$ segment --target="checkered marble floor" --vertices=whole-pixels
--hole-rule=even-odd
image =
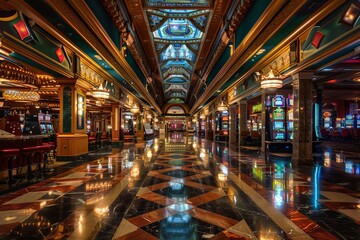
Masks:
[[[14,192],[0,196],[0,239],[208,239],[357,239],[360,234],[360,192],[326,180],[326,165],[314,165],[305,170],[292,168],[291,160],[285,159],[266,161],[253,151],[234,151],[225,146],[201,139],[169,136],[167,138],[129,145],[120,150],[107,155],[101,155],[94,161],[85,162],[70,170]]]

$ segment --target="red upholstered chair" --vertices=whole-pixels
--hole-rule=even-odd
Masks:
[[[13,167],[17,165],[18,164],[13,164],[19,157],[20,153],[20,149],[13,148],[11,149],[4,149],[0,150],[1,168],[1,170],[8,170],[8,184],[10,188],[14,181],[12,177],[12,173]],[[4,160],[7,159],[7,164]]]

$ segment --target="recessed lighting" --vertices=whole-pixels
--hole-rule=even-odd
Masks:
[[[94,57],[99,60],[101,60],[99,61],[103,60],[101,56],[97,54],[95,54]]]

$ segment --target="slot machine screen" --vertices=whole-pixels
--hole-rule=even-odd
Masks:
[[[275,121],[273,127],[274,130],[283,129],[284,129],[284,123],[281,121]]]
[[[49,123],[47,124],[46,125],[48,133],[54,133],[53,126],[53,125]]]
[[[277,140],[281,140],[285,139],[285,133],[281,132],[277,132],[279,133],[276,133],[274,139]]]
[[[45,115],[41,114],[38,114],[38,121],[45,121]]]
[[[293,130],[293,123],[294,122],[290,121],[288,123],[288,130],[291,131]]]
[[[47,133],[46,126],[45,124],[40,124],[41,128],[41,134],[46,134]]]
[[[282,109],[278,108],[279,109],[274,110],[273,115],[273,119],[276,120],[284,120],[285,118],[285,113]]]

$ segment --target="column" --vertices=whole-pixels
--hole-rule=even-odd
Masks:
[[[122,147],[123,143],[121,136],[122,136],[121,119],[121,111],[120,104],[118,103],[114,103],[112,104],[111,119],[111,136],[112,146],[115,147]]]
[[[63,83],[61,83],[58,94],[60,99],[59,132],[57,139],[57,160],[73,160],[88,155],[88,136],[86,133],[86,128],[85,124],[86,118],[86,91],[76,85],[77,80],[71,79],[64,79]]]
[[[238,104],[239,108],[239,112],[240,116],[239,121],[239,146],[241,143],[241,132],[243,132],[248,131],[247,126],[247,101],[245,100],[241,100]]]
[[[261,155],[264,156],[265,156],[266,148],[266,137],[267,123],[267,119],[266,115],[267,109],[266,104],[267,96],[265,91],[262,91],[261,96],[262,109],[261,112],[261,122],[262,126],[261,131]]]
[[[142,113],[136,115],[136,122],[135,129],[134,129],[136,132],[136,137],[137,141],[143,141],[144,139],[144,129],[143,124],[144,120],[143,117],[144,119],[144,114]]]
[[[236,110],[238,106],[237,104],[234,104],[230,106],[229,117],[229,147],[231,143],[232,144],[236,144],[236,118],[237,118],[236,114]]]
[[[312,72],[301,72],[293,75],[293,84],[294,106],[294,128],[293,149],[293,153],[292,157],[293,161],[293,166],[296,167],[300,164],[313,165],[312,147],[313,143],[312,138],[312,130],[313,126],[312,121],[312,116],[313,94],[312,92],[313,88],[313,84],[312,80],[313,74]]]

